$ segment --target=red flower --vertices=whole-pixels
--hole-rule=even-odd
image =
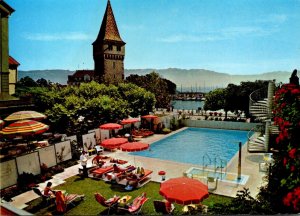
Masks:
[[[294,89],[290,92],[293,94],[297,94],[295,95],[300,94],[300,89]]]
[[[293,159],[295,159],[297,150],[295,149],[297,148],[294,148],[290,150],[289,153],[289,157]]]
[[[295,211],[299,211],[300,205],[300,198],[298,197],[297,199],[297,197],[291,202],[293,203],[293,207]]]
[[[283,165],[286,166],[287,162],[287,158],[284,158],[283,161]]]
[[[282,110],[286,105],[286,103],[284,101],[281,105]]]
[[[290,168],[291,173],[292,172],[295,171],[295,166],[292,165]]]
[[[283,198],[283,202],[285,206],[289,206],[292,204],[290,204],[293,198],[293,196],[292,192],[290,192]]]
[[[298,187],[294,189],[294,194],[298,197],[300,197],[300,187]]]

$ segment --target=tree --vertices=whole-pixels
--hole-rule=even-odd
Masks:
[[[206,93],[205,101],[204,110],[211,110],[215,111],[216,110],[223,109],[225,105],[225,100],[226,90],[221,88],[220,88],[212,91],[207,94]]]
[[[37,84],[33,79],[28,76],[21,78],[16,84],[17,87],[36,87],[37,85]]]
[[[95,82],[84,83],[79,86],[71,86],[63,87],[56,85],[52,85],[48,88],[42,87],[31,87],[26,90],[27,93],[34,95],[34,102],[39,112],[45,112],[48,117],[46,120],[50,125],[50,129],[63,133],[72,133],[77,132],[82,133],[90,129],[97,128],[100,124],[108,122],[116,122],[131,115],[136,116],[152,111],[155,103],[155,96],[150,92],[133,84],[120,84],[119,86],[99,84]],[[81,116],[85,117],[83,122],[79,124],[78,119]]]
[[[125,79],[127,82],[132,83],[147,90],[155,94],[156,102],[155,107],[160,108],[168,108],[170,105],[171,98],[171,94],[174,94],[176,91],[176,84],[175,84],[168,80],[161,78],[158,73],[154,72],[151,73],[144,76],[135,75],[131,75]]]
[[[268,81],[257,81],[253,82],[241,82],[241,85],[230,84],[224,89],[216,89],[210,92],[206,95],[206,99],[204,107],[205,110],[215,110],[224,109],[225,113],[225,120],[227,117],[227,112],[229,111],[234,112],[243,111],[248,117],[249,113],[249,95],[256,90],[263,88],[267,88],[268,84]]]
[[[50,87],[51,86],[51,82],[46,80],[47,79],[41,78],[36,81],[37,86],[42,87]]]

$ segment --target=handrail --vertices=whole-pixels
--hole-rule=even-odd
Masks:
[[[222,159],[218,156],[219,157],[215,157],[215,174],[218,168],[221,168],[221,181],[223,178],[223,172],[223,168],[226,170],[227,162],[227,161]],[[220,162],[220,166],[217,166],[217,160],[218,158]],[[227,171],[224,171],[224,174],[226,174],[226,172]],[[225,166],[223,166],[223,161],[224,163]]]
[[[263,87],[263,88],[258,89],[252,92],[249,96],[250,101],[254,103],[262,99],[267,98],[268,89],[267,87]]]
[[[251,128],[252,129],[248,131],[247,136],[247,149],[249,152],[249,141],[251,140],[250,133],[255,131],[253,130],[256,129],[260,127],[261,127],[260,133],[262,133],[260,134],[264,133],[263,128],[264,130],[264,126],[262,125],[256,125],[255,127]]]
[[[203,169],[203,174],[204,172],[205,167],[208,165],[208,164],[205,164],[205,159],[206,157],[209,161],[209,164],[212,164],[211,163],[211,158],[210,157],[206,152],[203,156],[203,161],[202,165]]]
[[[251,114],[250,109],[254,103],[258,102],[260,100],[267,98],[268,94],[268,89],[267,87],[263,87],[263,88],[258,89],[252,92],[249,96],[249,111]]]

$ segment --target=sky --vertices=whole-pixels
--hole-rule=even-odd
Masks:
[[[291,71],[296,68],[300,69],[300,0],[110,0],[121,37],[126,42],[125,69],[140,69],[151,68],[158,69],[171,68],[194,69],[204,69],[233,74],[255,74],[274,71]],[[10,55],[21,63],[19,70],[67,69],[65,70],[94,69],[92,50],[92,45],[98,34],[108,0],[4,0],[16,11],[10,16],[9,31]]]

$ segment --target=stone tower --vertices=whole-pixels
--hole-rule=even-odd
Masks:
[[[121,39],[114,16],[110,1],[108,0],[105,12],[97,39],[93,43],[93,54],[95,69],[94,67],[95,75],[95,79],[102,83],[113,84],[117,84],[124,81],[124,68],[125,46],[125,42]]]

